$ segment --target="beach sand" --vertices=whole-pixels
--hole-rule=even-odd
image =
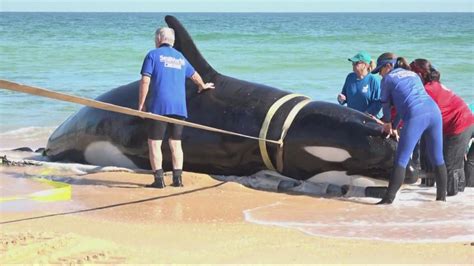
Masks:
[[[267,220],[280,219],[285,210],[302,215],[309,210],[315,210],[323,216],[337,215],[338,209],[359,206],[368,210],[379,207],[340,200],[253,190],[236,183],[218,181],[207,175],[186,172],[183,177],[185,188],[167,187],[161,190],[143,187],[152,181],[152,175],[121,172],[108,172],[83,175],[64,175],[62,180],[71,185],[72,196],[70,200],[47,202],[24,199],[5,201],[1,205],[0,263],[378,263],[419,263],[474,264],[474,248],[469,241],[447,242],[427,242],[417,243],[349,238],[315,236],[293,228],[260,224],[248,221],[248,211],[280,204],[281,208],[274,213],[266,212],[261,213]],[[1,181],[2,197],[46,189],[31,178],[41,172],[41,167],[33,166],[19,167],[1,166]],[[165,180],[169,184],[172,178],[168,175]],[[370,225],[364,229],[370,231]]]

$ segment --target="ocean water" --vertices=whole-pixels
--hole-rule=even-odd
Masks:
[[[429,58],[441,72],[443,82],[469,103],[473,102],[474,68],[474,13],[208,13],[175,13],[188,30],[198,48],[213,67],[221,73],[241,79],[269,85],[293,92],[306,94],[313,99],[334,102],[352,65],[346,59],[362,49],[367,50],[374,58],[386,51],[394,52],[411,60],[418,58]],[[140,68],[145,54],[154,47],[154,32],[156,28],[165,25],[164,19],[165,13],[6,13],[0,14],[0,78],[85,97],[94,98],[113,88],[139,79]],[[78,105],[56,101],[0,89],[0,137],[35,134],[39,131],[48,133],[78,109]]]

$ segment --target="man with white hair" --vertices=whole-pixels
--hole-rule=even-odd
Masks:
[[[200,75],[194,69],[182,53],[173,48],[175,37],[174,30],[170,28],[164,27],[156,31],[155,38],[156,49],[150,51],[146,56],[143,63],[141,71],[142,77],[140,83],[138,109],[140,111],[147,111],[156,114],[182,120],[187,119],[185,82],[186,78],[190,78],[198,87],[198,93],[203,90],[214,89],[214,83],[204,83]],[[181,143],[181,138],[183,126],[154,120],[148,120],[149,126],[149,131],[148,140],[150,163],[154,174],[154,182],[147,187],[161,188],[165,187],[163,177],[161,144],[165,134],[166,129],[169,128],[170,132],[169,145],[172,153],[173,175],[173,181],[172,186],[180,187],[184,185],[182,183],[183,153]],[[145,103],[149,89],[151,92],[151,96],[145,108]]]

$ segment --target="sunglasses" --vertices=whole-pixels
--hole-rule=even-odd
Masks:
[[[363,61],[359,61],[355,62],[352,62],[352,64],[353,66],[364,63]]]

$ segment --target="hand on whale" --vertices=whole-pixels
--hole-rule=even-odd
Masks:
[[[213,89],[215,89],[214,83],[210,82],[209,83],[205,83],[204,85],[199,87],[198,89],[198,93],[200,93],[204,90]]]

